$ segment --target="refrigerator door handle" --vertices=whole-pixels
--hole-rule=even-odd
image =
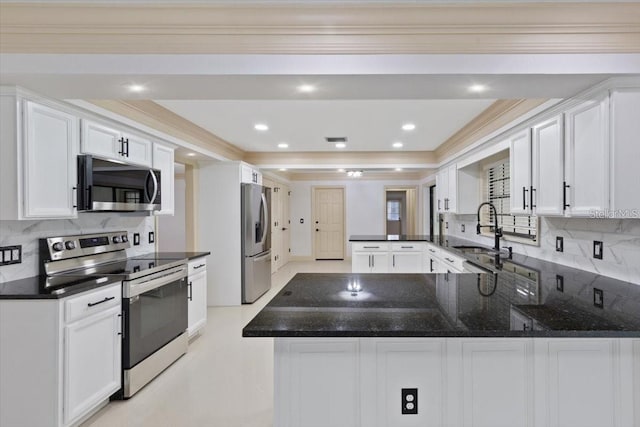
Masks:
[[[267,252],[262,255],[251,257],[254,262],[259,262],[267,258],[269,258],[269,260],[271,256],[271,252],[269,249]]]
[[[267,202],[266,197],[264,191],[261,194],[261,208],[263,211],[263,223],[261,224],[262,234],[260,242],[262,245],[265,241],[270,223],[268,212]]]

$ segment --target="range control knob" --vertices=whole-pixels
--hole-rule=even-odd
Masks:
[[[121,237],[119,236],[114,236],[112,239],[113,243],[117,244],[121,243]]]
[[[62,242],[57,242],[52,245],[52,249],[57,252],[61,251],[65,248],[64,247]]]
[[[76,248],[76,246],[74,242],[72,241],[66,241],[65,244],[65,248],[68,250],[72,250]]]
[[[128,238],[127,235],[122,235],[121,238],[122,242],[124,243],[128,242]]]

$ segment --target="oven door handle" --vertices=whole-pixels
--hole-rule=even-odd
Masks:
[[[123,287],[124,298],[130,298],[144,293],[157,288],[161,287],[170,283],[187,277],[187,269],[186,266],[167,274],[140,281],[132,281],[127,285]]]

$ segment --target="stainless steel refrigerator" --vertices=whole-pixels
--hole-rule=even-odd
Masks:
[[[270,209],[270,189],[256,184],[241,184],[242,245],[242,303],[252,303],[271,288],[271,254]]]

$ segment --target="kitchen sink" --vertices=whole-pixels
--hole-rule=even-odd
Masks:
[[[492,255],[497,253],[494,249],[478,246],[453,246],[454,249],[457,249],[465,253],[476,254],[488,254]]]

